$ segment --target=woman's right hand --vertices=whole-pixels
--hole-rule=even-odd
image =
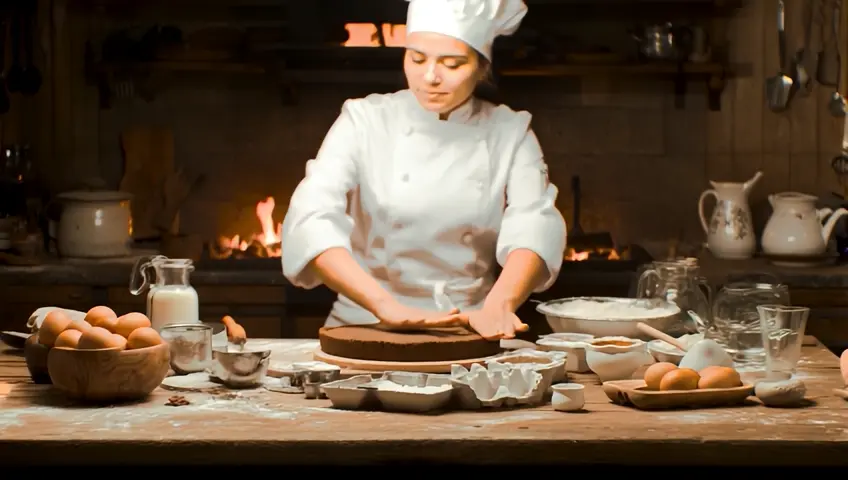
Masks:
[[[466,326],[468,322],[467,315],[461,313],[456,308],[446,312],[440,312],[406,306],[394,299],[381,302],[376,306],[374,314],[383,325],[390,329],[396,330]]]

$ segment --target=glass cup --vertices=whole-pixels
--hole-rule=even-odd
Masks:
[[[766,304],[757,306],[760,319],[761,334],[766,356],[767,375],[773,377],[791,377],[795,372],[800,358],[806,324],[809,316],[809,308],[796,306]]]

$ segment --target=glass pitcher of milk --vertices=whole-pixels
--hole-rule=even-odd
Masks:
[[[171,324],[185,324],[200,323],[199,312],[199,302],[197,292],[190,284],[189,277],[194,268],[190,259],[171,259],[161,255],[150,257],[142,257],[136,263],[131,274],[130,285],[130,292],[134,295],[139,295],[148,289],[146,308],[146,313],[150,320],[153,328],[159,331],[165,326]],[[155,284],[151,282],[151,274],[155,280]]]

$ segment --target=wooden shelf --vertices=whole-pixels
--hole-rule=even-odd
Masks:
[[[266,64],[245,62],[203,61],[156,61],[135,63],[101,63],[94,65],[94,75],[101,92],[101,107],[110,108],[113,84],[158,75],[186,73],[204,73],[268,75],[283,85],[304,84],[328,84],[349,83],[393,85],[401,87],[405,84],[402,69],[398,68],[378,68],[368,69],[338,68],[334,69],[312,68],[285,68],[283,62],[271,61]],[[687,85],[691,80],[707,81],[710,109],[719,110],[720,98],[729,72],[727,66],[717,63],[661,63],[601,64],[567,64],[503,68],[496,70],[496,77],[509,78],[621,76],[668,77],[673,78],[678,101],[678,107],[682,109]]]
[[[647,76],[656,75],[676,75],[680,74],[689,75],[723,75],[726,69],[723,65],[716,63],[686,63],[681,66],[675,63],[623,63],[621,64],[564,64],[547,66],[505,69],[499,72],[499,76],[510,77],[550,77],[624,75],[636,76],[641,75]]]
[[[657,75],[702,75],[709,76],[726,74],[727,67],[718,63],[686,63],[679,67],[674,63],[624,63],[622,64],[568,64],[504,68],[498,71],[498,76],[505,77],[562,77],[606,75],[642,75],[646,76]],[[265,74],[271,69],[258,63],[240,62],[196,61],[154,61],[152,62],[124,63],[102,63],[97,65],[97,71],[101,73],[134,72],[167,71],[178,72],[236,73]],[[348,72],[352,74],[359,74],[374,70],[354,69],[302,69],[305,71]],[[392,76],[391,70],[375,70],[375,73]]]

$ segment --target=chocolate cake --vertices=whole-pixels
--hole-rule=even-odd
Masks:
[[[321,350],[327,354],[351,359],[381,361],[408,362],[453,361],[488,357],[501,352],[499,341],[489,341],[477,334],[463,328],[448,328],[413,331],[393,331],[371,326],[342,326],[331,328],[320,328],[319,335]]]

